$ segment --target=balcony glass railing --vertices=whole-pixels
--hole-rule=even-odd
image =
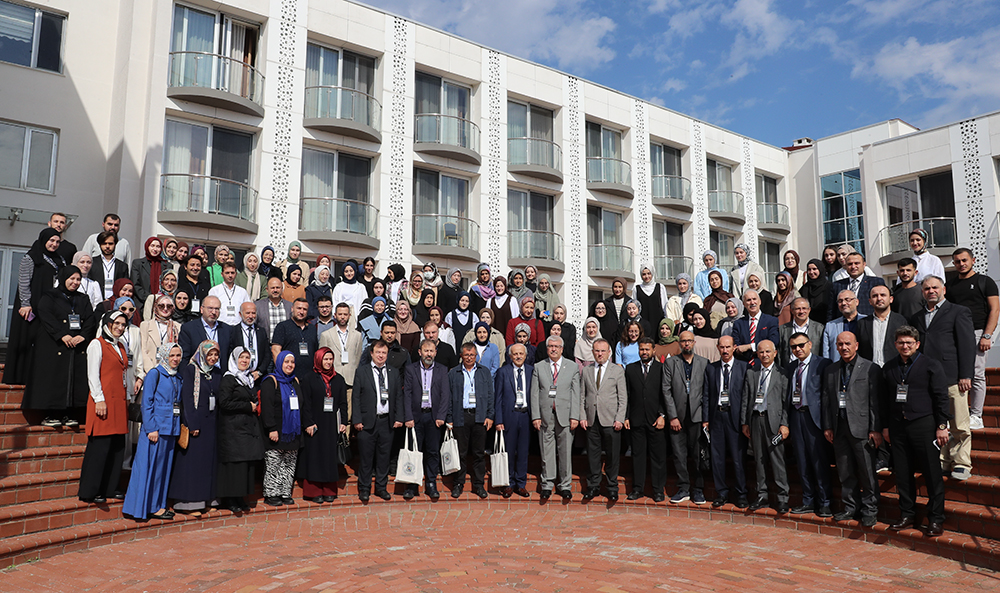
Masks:
[[[587,157],[587,183],[613,183],[622,185],[631,186],[631,180],[630,167],[629,163],[618,159],[599,157]]]
[[[480,227],[475,221],[463,217],[429,214],[415,214],[414,219],[414,245],[435,245],[470,249],[474,251],[479,251],[479,241]]]
[[[589,260],[589,269],[597,271],[618,271],[631,273],[633,269],[633,250],[627,246],[619,245],[590,245],[588,254]]]
[[[377,131],[381,131],[382,106],[375,98],[360,91],[344,87],[330,86],[311,86],[305,88],[305,105],[304,118],[309,119],[344,119],[373,128]]]
[[[559,234],[548,231],[524,230],[513,230],[508,232],[508,258],[541,259],[559,261],[563,259],[563,239]]]
[[[788,207],[782,204],[774,203],[758,203],[757,210],[758,224],[768,224],[785,226],[789,226],[789,211]]]
[[[461,147],[479,153],[480,133],[479,127],[469,120],[456,116],[440,114],[416,114],[415,119],[415,143],[438,143]]]
[[[661,199],[691,202],[692,186],[690,180],[680,176],[652,175],[652,197],[654,200]]]
[[[665,255],[663,256],[654,256],[654,272],[658,281],[670,284],[674,282],[677,276],[682,273],[687,273],[693,277],[693,258],[685,256],[673,256]]]
[[[713,190],[708,192],[709,212],[712,213],[745,216],[744,204],[743,203],[744,199],[743,194],[735,191]]]
[[[562,155],[561,148],[552,141],[535,138],[508,138],[508,164],[513,165],[530,165],[547,167],[562,172]]]
[[[232,93],[262,106],[264,78],[256,68],[241,61],[222,55],[205,52],[172,52],[170,56],[169,87],[194,87],[212,89]]]
[[[256,205],[258,192],[246,184],[226,179],[202,175],[180,174],[162,174],[161,179],[160,210],[171,212],[199,212],[229,216],[250,222],[256,222]]]
[[[879,246],[881,256],[912,251],[909,244],[909,235],[912,230],[921,228],[928,232],[928,239],[925,245],[926,249],[939,248],[952,248],[958,246],[958,240],[956,222],[955,218],[930,218],[909,221],[893,224],[881,229],[875,241],[875,245]]]
[[[360,234],[377,239],[378,209],[367,202],[327,197],[313,197],[300,199],[300,210],[299,227],[300,231],[338,232]]]

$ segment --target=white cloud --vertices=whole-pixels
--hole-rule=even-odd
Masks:
[[[897,25],[907,23],[942,23],[977,22],[987,17],[988,13],[997,11],[995,0],[850,0],[848,4],[862,11],[863,17],[853,22],[866,26],[893,24]]]
[[[730,80],[738,80],[753,71],[753,62],[776,53],[786,44],[802,43],[799,36],[804,28],[804,23],[784,16],[773,10],[771,0],[737,0],[731,9],[725,12],[722,17],[722,23],[736,30],[737,34],[731,47],[726,65],[732,69]]]
[[[685,81],[675,78],[670,78],[661,85],[662,90],[666,92],[671,92],[682,91],[687,87],[687,83]]]

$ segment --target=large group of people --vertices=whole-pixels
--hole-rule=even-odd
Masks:
[[[623,277],[611,281],[610,295],[591,304],[580,329],[568,321],[574,304],[563,304],[550,277],[533,266],[499,275],[485,262],[468,281],[457,267],[442,274],[432,262],[410,272],[395,262],[380,279],[374,258],[337,262],[324,254],[307,263],[300,243],[249,253],[239,262],[225,244],[210,249],[167,237],[148,237],[138,260],[119,234],[121,218],[111,213],[81,251],[62,239],[66,218],[57,212],[20,263],[4,383],[26,385],[23,407],[37,413],[42,425],[74,427],[84,419],[88,440],[78,496],[89,503],[124,497],[123,512],[137,520],[169,519],[177,512],[198,515],[216,507],[245,512],[251,503],[262,461],[264,503],[274,506],[292,504],[293,481],[300,479],[306,501],[332,502],[356,440],[359,497],[389,499],[388,478],[409,430],[423,456],[423,493],[438,499],[442,440],[455,438],[459,456],[449,496],[461,498],[468,478],[473,495],[487,498],[487,451],[498,433],[507,450],[509,482],[499,494],[527,497],[527,459],[535,437],[541,458],[540,497],[571,499],[573,451],[586,451],[584,499],[618,500],[620,457],[629,451],[634,467],[628,499],[666,500],[667,460],[671,458],[676,486],[668,501],[706,504],[705,482],[714,482],[714,507],[759,508],[875,524],[879,502],[878,473],[895,472],[902,518],[891,529],[916,526],[915,473],[922,473],[929,497],[927,533],[939,535],[944,517],[943,475],[962,481],[971,475],[971,431],[982,427],[986,360],[1000,312],[997,284],[974,269],[974,253],[963,247],[951,254],[954,270],[947,281],[941,259],[928,253],[922,228],[909,235],[914,257],[901,258],[891,287],[867,267],[864,256],[849,245],[827,248],[803,267],[796,251],[787,251],[772,286],[746,244],[735,245],[733,269],[720,269],[718,253],[706,251],[697,274],[678,273],[674,289],[657,282],[651,266],[642,266],[634,287]],[[790,454],[800,475],[802,498],[791,506],[786,460]],[[744,468],[752,458],[757,482],[748,488]],[[131,471],[124,494],[118,485],[124,468]],[[411,483],[402,496],[412,500],[421,490]],[[836,515],[835,481],[842,487]]]

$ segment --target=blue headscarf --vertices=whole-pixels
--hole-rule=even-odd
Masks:
[[[292,410],[290,406],[290,397],[297,397],[293,385],[295,379],[294,375],[286,375],[282,369],[284,360],[289,356],[295,357],[291,351],[283,350],[277,355],[275,369],[271,376],[275,378],[280,391],[282,406],[282,417],[280,442],[290,442],[299,436],[301,431],[300,409]]]

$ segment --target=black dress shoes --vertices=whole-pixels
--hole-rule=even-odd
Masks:
[[[657,493],[653,494],[652,499],[655,503],[660,503],[665,501],[665,494],[661,493]]]
[[[480,487],[473,489],[473,493],[481,499],[485,499],[488,497],[488,493],[485,489],[485,488],[480,486]]]
[[[734,506],[738,509],[747,509],[749,505],[749,502],[746,496],[740,496],[736,502]]]
[[[335,494],[333,495],[326,495],[322,497],[325,503],[326,502],[332,502],[336,500],[337,499],[337,495]]]
[[[929,537],[935,537],[939,536],[943,534],[943,527],[941,523],[937,522],[931,521],[927,529],[926,534]]]
[[[599,490],[595,488],[591,488],[583,492],[583,496],[582,497],[585,502],[591,500],[599,495]],[[562,493],[559,494],[562,495]]]
[[[757,499],[754,503],[749,506],[749,511],[755,511],[767,507],[768,503],[767,499]]]
[[[520,487],[513,491],[521,497],[525,498],[529,498],[530,494],[524,487]]]
[[[817,516],[824,518],[828,518],[833,516],[832,509],[828,506],[821,506],[818,511],[816,511]]]
[[[458,485],[453,487],[451,494],[452,498],[456,498],[456,499],[460,497],[462,493],[464,488],[463,485]]]
[[[637,490],[633,490],[627,495],[626,499],[630,501],[638,500],[638,499],[642,498],[643,494],[639,491]]]
[[[304,500],[315,503],[320,504],[324,503],[324,497],[322,496],[319,496],[315,497],[304,497]]]
[[[284,505],[291,505],[295,504],[294,499],[293,499],[289,496],[282,496],[281,499]]]
[[[540,498],[544,501],[550,498],[552,494],[552,490],[548,489],[543,489],[540,494]]]
[[[265,504],[272,506],[282,506],[284,503],[281,497],[265,497],[264,500]]]
[[[836,513],[833,518],[837,522],[842,522],[852,520],[854,519],[854,512],[841,511],[843,512]]]
[[[892,531],[898,531],[911,528],[916,528],[916,523],[913,517],[903,517],[897,522],[890,525],[888,529]]]
[[[503,498],[510,498],[513,494],[513,490],[510,486],[503,488],[502,493]]]
[[[790,509],[788,503],[779,503],[779,504],[776,510],[778,514],[788,514]]]
[[[813,508],[808,506],[801,505],[791,509],[789,512],[795,515],[808,514],[813,512]]]
[[[404,492],[403,496],[404,500],[409,501],[413,499],[416,495],[416,489],[407,487]]]
[[[612,503],[617,502],[619,498],[619,496],[617,492],[612,492],[614,493],[609,493],[606,497],[607,500]]]
[[[721,507],[726,504],[726,498],[724,497],[719,497],[714,500],[712,504],[712,508],[717,508]]]
[[[559,495],[563,498],[564,501],[568,501],[572,500],[573,495],[571,491],[567,489],[559,491]]]
[[[425,488],[425,492],[432,500],[436,500],[440,498],[440,494],[436,486],[437,485],[429,485]]]
[[[126,497],[125,496],[122,492],[116,490],[113,494],[111,498],[115,499],[116,500],[122,500]]]
[[[358,495],[361,502],[364,503],[368,503],[370,499],[370,492],[366,491],[359,491]],[[266,498],[264,502],[267,502]]]
[[[861,526],[870,528],[875,526],[877,522],[876,517],[872,516],[863,516],[861,520]]]
[[[387,490],[379,490],[381,491],[376,491],[375,495],[384,500],[385,501],[389,501],[392,497],[390,493],[389,494]]]

